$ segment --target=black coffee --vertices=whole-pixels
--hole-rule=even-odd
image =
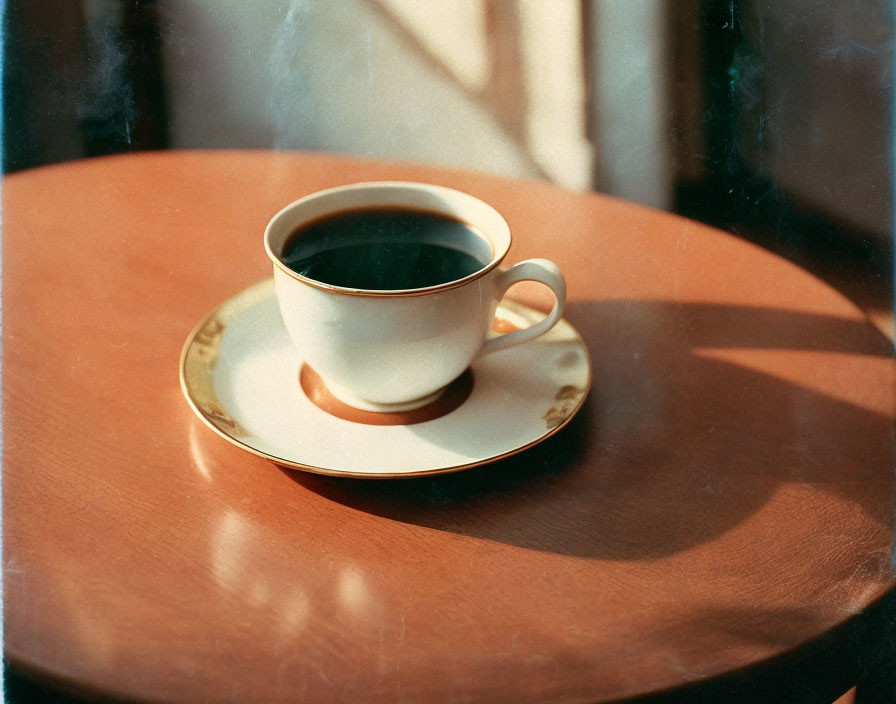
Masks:
[[[491,248],[487,241],[471,227],[457,220],[435,212],[390,207],[348,210],[328,215],[304,224],[288,236],[280,258],[289,268],[306,277],[320,282],[342,287],[373,290],[403,290],[429,287],[463,278],[483,268],[492,258]]]

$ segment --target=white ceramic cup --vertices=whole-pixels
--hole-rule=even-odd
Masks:
[[[281,209],[268,224],[264,237],[265,249],[273,264],[276,293],[284,324],[302,359],[320,375],[330,392],[345,403],[361,409],[386,412],[410,410],[430,402],[480,356],[531,340],[552,328],[564,313],[566,285],[558,266],[545,259],[528,259],[505,270],[498,268],[512,243],[508,224],[496,210],[475,197],[445,187],[411,182],[371,182],[344,186],[313,193]],[[475,235],[463,241],[441,243],[463,250],[491,251],[491,258],[478,271],[465,277],[425,288],[400,290],[371,290],[344,288],[302,276],[285,265],[281,258],[285,241],[300,227],[324,216],[349,210],[387,206],[433,212],[464,222]],[[511,285],[522,280],[539,281],[552,289],[556,301],[547,318],[527,328],[498,336],[489,335],[497,304]]]

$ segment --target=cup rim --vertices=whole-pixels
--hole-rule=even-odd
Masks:
[[[427,295],[461,287],[487,274],[499,266],[508,253],[511,242],[510,228],[504,217],[492,206],[477,197],[456,189],[438,185],[412,181],[366,181],[337,186],[312,192],[284,206],[271,218],[264,232],[264,241],[265,251],[275,266],[283,273],[300,282],[321,290],[343,295],[379,298],[395,298]],[[462,278],[426,287],[410,289],[365,289],[339,286],[316,280],[302,275],[289,268],[272,249],[270,242],[274,224],[297,207],[310,201],[337,193],[355,190],[392,188],[416,189],[439,192],[452,196],[474,201],[491,212],[500,222],[507,231],[506,245],[497,249],[494,241],[487,233],[483,233],[493,251],[492,257],[486,265],[474,272]],[[481,231],[476,224],[464,223]],[[413,210],[415,206],[401,206]]]

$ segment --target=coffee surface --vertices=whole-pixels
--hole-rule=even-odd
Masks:
[[[400,208],[365,208],[331,214],[302,225],[287,238],[280,258],[286,266],[301,275],[320,282],[342,287],[372,290],[403,290],[430,287],[466,277],[482,269],[491,260],[491,248],[481,235],[464,223],[438,213]]]

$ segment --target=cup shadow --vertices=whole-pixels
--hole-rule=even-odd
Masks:
[[[293,480],[324,497],[391,520],[556,554],[619,560],[659,559],[717,538],[758,511],[783,483],[808,483],[858,505],[866,517],[882,526],[892,526],[893,421],[890,408],[850,402],[812,388],[818,372],[801,352],[827,353],[825,373],[837,375],[838,387],[856,389],[851,395],[874,394],[874,382],[859,359],[893,357],[893,345],[872,326],[861,321],[775,309],[711,304],[637,300],[570,302],[566,316],[586,340],[594,365],[593,389],[576,419],[541,445],[497,463],[454,474],[386,481],[326,477],[280,468]],[[774,376],[705,351],[761,350],[774,356]]]

